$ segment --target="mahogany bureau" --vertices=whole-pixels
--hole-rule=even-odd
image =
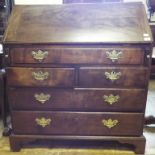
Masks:
[[[145,140],[143,136],[143,125],[147,94],[148,84],[148,80],[150,69],[150,63],[152,36],[147,20],[143,4],[141,3],[123,3],[111,4],[75,4],[44,6],[15,6],[6,31],[4,39],[5,57],[7,76],[7,86],[9,102],[11,107],[12,133],[10,137],[10,146],[13,151],[18,151],[26,144],[51,140],[60,144],[70,143],[74,146],[79,145],[91,145],[91,147],[103,147],[105,143],[116,146],[132,149],[137,154],[144,154]]]

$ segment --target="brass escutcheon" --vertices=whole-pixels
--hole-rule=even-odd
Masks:
[[[41,62],[48,56],[48,51],[45,51],[40,50],[36,51],[32,51],[32,53],[31,53],[33,58],[38,61]]]
[[[112,51],[108,51],[106,52],[107,58],[108,58],[113,62],[114,62],[121,58],[122,52],[121,51],[113,50]]]
[[[32,76],[33,76],[35,80],[42,81],[47,79],[49,75],[49,73],[47,72],[37,71],[39,72],[32,72]]]
[[[121,98],[120,97],[119,95],[114,96],[113,94],[108,95],[110,96],[104,95],[103,97],[104,101],[111,105],[117,102],[119,102],[117,101]]]
[[[121,76],[121,72],[117,72],[113,71],[112,72],[108,73],[110,72],[105,72],[105,74],[106,78],[112,81],[112,82],[118,80]]]
[[[47,119],[43,117],[41,118],[36,118],[35,120],[37,124],[38,125],[44,128],[45,127],[49,125],[50,125],[51,121],[51,119],[49,118]]]
[[[35,99],[41,103],[42,104],[43,104],[50,99],[51,95],[49,94],[39,93],[41,94],[36,94],[34,95]]]
[[[118,120],[113,120],[110,118],[107,120],[102,120],[103,125],[110,129],[117,125],[118,124]]]

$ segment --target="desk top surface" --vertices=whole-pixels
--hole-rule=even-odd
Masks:
[[[4,44],[11,43],[9,44],[30,43],[39,43],[62,44],[66,43],[71,44],[89,44],[96,43],[100,44],[109,43],[148,43],[152,42],[152,37],[149,25],[147,19],[144,7],[142,3],[110,3],[106,4],[75,4],[53,5],[37,5],[15,6],[9,21],[8,27],[5,33],[4,40]]]

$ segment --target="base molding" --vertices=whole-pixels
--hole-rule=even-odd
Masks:
[[[145,141],[146,141],[144,136],[136,137],[128,137],[108,136],[66,136],[68,135],[63,136],[59,136],[53,135],[54,136],[48,135],[19,135],[11,134],[9,138],[10,138],[10,147],[13,152],[18,152],[23,147],[43,147],[54,148],[58,147],[69,148],[85,148],[104,149],[117,149],[134,151],[137,155],[143,155],[145,150]]]

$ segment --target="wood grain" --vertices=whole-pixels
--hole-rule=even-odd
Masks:
[[[6,31],[4,39],[4,43],[13,43],[17,44],[22,43],[46,43],[55,44],[53,43],[62,44],[71,44],[78,43],[82,44],[86,43],[90,44],[95,43],[95,44],[118,43],[148,43],[152,42],[152,37],[150,28],[146,17],[146,13],[144,7],[142,3],[109,3],[105,4],[70,4],[66,5],[38,6],[15,6],[15,7],[10,18],[10,23]],[[148,35],[148,39],[143,36],[144,32]],[[127,10],[133,10],[131,11],[125,11]]]
[[[94,88],[88,89],[81,88],[69,89],[61,89],[39,88],[10,88],[8,91],[10,104],[11,103],[12,110],[39,110],[44,111],[48,110],[57,111],[98,111],[102,112],[105,111],[132,112],[143,112],[144,106],[145,108],[146,98],[146,94],[144,89],[106,89],[100,88],[102,89],[92,89]],[[40,95],[41,93],[50,95],[50,98],[44,103],[42,103],[36,100],[35,95],[36,94]],[[105,101],[104,96],[110,96],[108,95],[112,94],[115,96],[119,96],[119,97],[118,101],[111,104]]]
[[[94,46],[90,47],[90,46],[83,47],[77,46],[68,47],[60,46],[45,46],[41,45],[43,46],[33,46],[17,47],[13,48],[10,50],[11,60],[11,64],[23,64],[23,63],[27,64],[27,63],[43,65],[44,64],[89,64],[89,65],[93,64],[97,64],[106,65],[104,64],[115,65],[119,64],[123,65],[126,64],[131,65],[129,64],[136,65],[140,65],[144,63],[144,49],[140,47],[131,47],[125,46],[127,47],[119,46],[109,46],[111,47],[106,46],[100,47],[101,48]],[[32,51],[38,52],[40,50],[44,52],[48,52],[48,55],[41,61],[34,59],[32,55]],[[112,52],[112,51],[116,51],[116,53],[121,53],[118,58],[113,61],[112,60],[108,58],[107,52],[113,53]]]
[[[27,111],[14,111],[12,112],[13,118],[12,116],[13,126],[13,130],[15,134],[40,134],[61,135],[72,135],[79,136],[77,135],[99,136],[110,135],[108,136],[114,135],[125,136],[139,136],[142,134],[143,128],[143,114],[141,113],[110,113],[96,112],[98,113],[90,112],[57,112]],[[43,117],[47,119],[51,119],[51,123],[48,125],[44,127],[40,126],[35,122],[36,118],[41,118]],[[102,121],[110,119],[114,120],[118,120],[118,124],[112,128],[110,129],[103,125]]]

